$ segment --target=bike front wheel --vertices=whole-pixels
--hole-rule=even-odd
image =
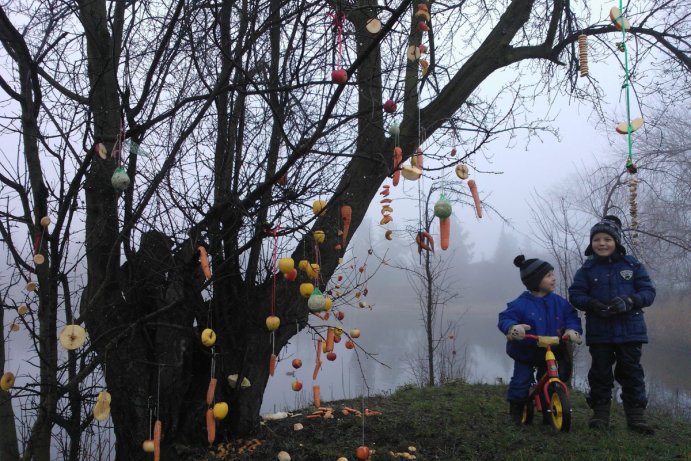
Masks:
[[[563,432],[567,432],[570,430],[571,422],[571,407],[568,394],[560,383],[551,383],[549,388],[551,416],[551,422],[553,427],[558,431]]]

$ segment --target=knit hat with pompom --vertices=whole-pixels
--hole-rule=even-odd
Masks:
[[[521,280],[528,290],[536,292],[539,291],[539,286],[545,275],[546,275],[555,268],[549,263],[539,259],[528,259],[526,260],[524,255],[519,255],[514,258],[513,262],[516,267],[520,268],[520,274]]]

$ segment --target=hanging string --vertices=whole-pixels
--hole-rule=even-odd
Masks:
[[[159,363],[158,368],[157,387],[156,408],[156,419],[160,421],[160,386],[161,370],[161,366]]]
[[[623,12],[623,0],[619,0],[619,7],[620,15],[616,18],[615,22],[621,26],[622,38],[622,44],[624,52],[624,70],[625,72],[623,88],[625,89],[627,117],[627,135],[628,151],[627,166],[633,165],[632,148],[632,129],[631,122],[630,99],[630,80],[628,64],[628,48],[626,45],[626,23]]]
[[[332,24],[336,27],[337,35],[337,44],[336,69],[341,68],[342,47],[343,39],[343,28],[346,16],[343,11],[335,13],[327,13],[328,16],[332,18]]]
[[[153,440],[153,410],[151,407],[151,402],[152,396],[149,396],[148,400],[147,401],[147,405],[149,416],[149,440]]]

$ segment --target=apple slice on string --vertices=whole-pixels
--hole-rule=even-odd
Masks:
[[[612,7],[609,14],[610,18],[614,25],[617,30],[622,30],[622,26],[627,32],[631,26],[630,22],[623,16],[620,9],[616,7]]]
[[[59,342],[65,349],[70,350],[74,350],[80,347],[84,344],[86,338],[86,334],[85,329],[78,325],[66,325],[61,332],[59,336]]]
[[[633,119],[630,124],[630,128],[632,133],[642,127],[644,123],[643,117],[638,117]],[[629,124],[626,122],[622,122],[617,124],[615,128],[616,131],[621,134],[628,134]]]
[[[381,21],[376,18],[372,18],[367,21],[366,26],[367,31],[372,34],[377,34],[381,29]]]

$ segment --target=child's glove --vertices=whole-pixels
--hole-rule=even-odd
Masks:
[[[610,310],[614,314],[624,313],[630,311],[634,307],[634,303],[632,299],[628,297],[622,296],[618,296],[609,301],[608,305]]]
[[[583,343],[582,337],[578,332],[572,329],[567,329],[564,334],[568,337],[569,341],[579,345]]]
[[[587,311],[595,314],[601,317],[605,318],[610,317],[617,313],[611,310],[610,306],[603,303],[596,299],[591,299],[587,304]]]
[[[526,331],[531,329],[531,326],[526,324],[516,324],[509,329],[506,336],[508,340],[521,340],[525,338]]]

